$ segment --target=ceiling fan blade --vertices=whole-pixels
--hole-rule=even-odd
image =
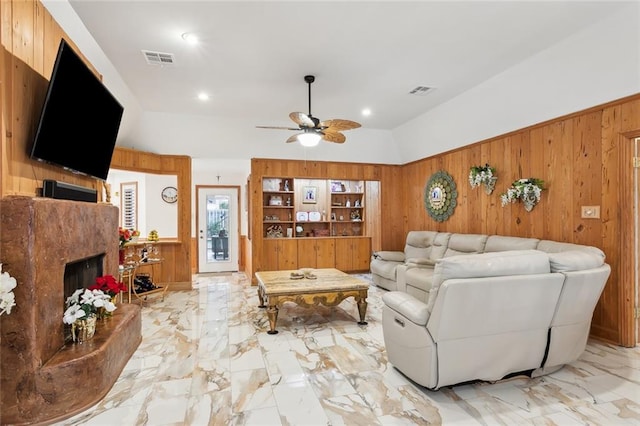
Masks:
[[[345,135],[339,132],[335,131],[327,131],[326,129],[322,132],[324,133],[323,138],[324,140],[328,142],[339,143],[344,143],[346,139]]]
[[[302,127],[313,128],[316,124],[310,116],[306,114],[299,112],[293,112],[289,114],[289,116],[293,121]]]
[[[256,128],[269,129],[273,129],[290,130],[294,130],[298,131],[301,129],[297,128],[286,127],[274,126],[256,126]]]
[[[290,137],[286,140],[286,143],[291,143],[296,142],[298,141],[297,136],[302,133],[298,133]]]
[[[320,125],[321,128],[328,129],[331,131],[343,131],[357,128],[361,127],[361,124],[350,120],[338,119],[333,119],[331,120],[326,120],[321,122]]]

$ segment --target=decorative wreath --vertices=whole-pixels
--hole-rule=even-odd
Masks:
[[[432,175],[425,186],[424,199],[425,208],[431,217],[438,222],[446,221],[452,215],[457,203],[457,194],[456,185],[451,176],[446,171],[438,171]]]

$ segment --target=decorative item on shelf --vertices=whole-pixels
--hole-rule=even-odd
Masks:
[[[541,199],[541,192],[545,189],[543,180],[535,178],[523,178],[513,182],[511,186],[505,193],[501,194],[501,202],[503,207],[510,203],[514,203],[520,200],[523,202],[526,211],[530,212]]]
[[[71,325],[72,337],[74,342],[82,343],[92,338],[95,332],[95,324],[100,308],[104,308],[104,312],[113,312],[116,308],[109,295],[100,290],[78,289],[65,301],[66,310],[63,315],[63,323]]]
[[[154,229],[155,230],[151,230],[148,235],[147,240],[151,242],[155,242],[159,241],[159,236],[158,231]]]
[[[302,237],[304,232],[304,228],[302,226],[298,225],[297,227],[296,225],[296,237]]]
[[[269,206],[281,206],[283,205],[282,196],[270,196],[269,201]]]
[[[7,315],[11,313],[12,306],[15,306],[15,296],[13,290],[17,285],[17,280],[7,272],[2,272],[2,263],[0,263],[0,315],[6,313]]]
[[[486,162],[485,166],[471,166],[468,179],[471,186],[473,188],[483,185],[487,194],[491,194],[495,188],[495,185],[498,177],[494,175],[496,169],[492,167]]]
[[[321,216],[320,212],[308,212],[308,219],[309,221],[318,222],[321,220]]]
[[[351,220],[354,221],[361,221],[361,217],[360,212],[358,209],[355,209],[351,211],[350,216]]]
[[[309,220],[309,216],[308,212],[303,212],[301,211],[296,213],[296,221],[300,222]]]
[[[331,192],[334,193],[340,192],[344,192],[344,184],[343,186],[342,182],[336,181],[332,181],[331,184]]]
[[[317,201],[317,187],[313,186],[305,186],[303,189],[303,201],[301,201],[305,204],[315,204]]]
[[[284,181],[283,187],[283,191],[290,191],[289,182],[288,178],[287,180],[286,178]]]
[[[283,231],[281,226],[279,225],[272,225],[267,228],[266,235],[267,238],[279,238],[283,237]]]
[[[432,175],[425,186],[424,199],[425,208],[431,217],[438,222],[446,221],[452,215],[457,203],[457,194],[456,185],[451,176],[446,171],[438,171]]]

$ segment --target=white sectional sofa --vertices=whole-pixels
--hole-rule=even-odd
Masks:
[[[549,373],[578,358],[585,349],[594,309],[610,274],[610,269],[601,250],[595,247],[526,238],[414,231],[408,234],[403,262],[399,253],[388,265],[374,264],[390,253],[372,259],[372,276],[375,269],[386,272],[375,284],[393,290],[383,295],[383,332],[389,361],[399,370],[417,383],[431,389],[476,380],[496,381],[513,374],[539,375]],[[395,270],[397,281],[393,283],[390,264]]]

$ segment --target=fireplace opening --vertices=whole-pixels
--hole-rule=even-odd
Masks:
[[[103,253],[98,255],[65,264],[64,279],[64,301],[78,289],[82,289],[87,288],[95,284],[96,278],[103,275],[103,266],[105,254]],[[65,325],[65,342],[72,340],[70,325]],[[67,308],[63,305],[63,312]]]

